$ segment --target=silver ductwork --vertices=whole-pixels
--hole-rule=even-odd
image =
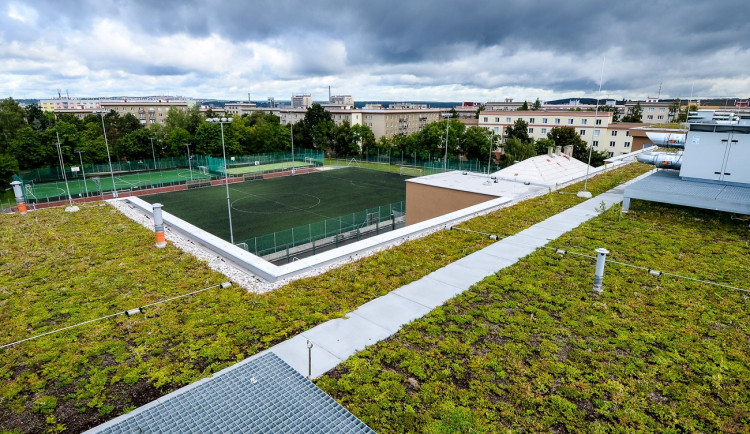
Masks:
[[[637,160],[642,163],[654,165],[659,168],[670,169],[680,169],[681,167],[682,152],[674,153],[658,152],[660,153],[648,152],[644,152],[637,155]]]
[[[684,148],[686,139],[686,133],[682,132],[679,133],[675,132],[666,133],[668,132],[653,132],[647,131],[646,133],[648,137],[652,142],[654,144],[661,147],[674,148]]]

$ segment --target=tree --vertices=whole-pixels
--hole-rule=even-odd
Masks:
[[[449,111],[449,116],[451,119],[455,119],[459,118],[459,116],[456,110],[452,107]]]
[[[27,125],[19,129],[16,133],[16,137],[12,140],[8,150],[9,154],[14,156],[20,169],[29,169],[41,167],[52,161],[50,157],[54,154],[52,147],[48,146],[48,143],[43,142],[42,135],[31,127]]]
[[[622,118],[623,122],[635,122],[639,123],[642,122],[642,108],[640,102],[637,102],[632,109],[630,113]]]
[[[572,157],[583,162],[588,162],[589,150],[586,143],[575,130],[573,127],[563,126],[565,127],[553,127],[547,135],[548,139],[553,141],[555,145],[563,148],[566,146],[573,146]],[[591,165],[596,167],[602,165],[607,156],[604,152],[593,151],[591,157]]]
[[[370,127],[366,125],[355,125],[351,127],[354,136],[356,141],[359,145],[360,151],[364,154],[366,154],[367,150],[376,146],[376,142],[374,134]]]
[[[532,141],[528,134],[528,125],[525,121],[521,119],[517,119],[512,126],[507,126],[505,132],[508,139],[513,138],[517,138],[523,142],[528,143]]]
[[[485,105],[481,104],[477,107],[477,109],[475,113],[475,119],[479,119],[480,112],[485,110]]]
[[[15,136],[17,131],[26,124],[26,113],[15,100],[10,97],[0,101],[0,153],[4,152],[8,147]]]
[[[466,158],[471,159],[478,159],[484,162],[489,158],[489,153],[491,148],[493,137],[493,133],[489,130],[476,126],[471,126],[466,129],[463,135],[462,146],[462,150]]]
[[[151,147],[151,135],[147,129],[138,129],[127,134],[118,142],[118,154],[132,160],[150,159],[152,154]]]
[[[332,147],[335,124],[330,113],[324,109],[321,105],[316,103],[311,106],[307,111],[304,118],[301,123],[303,127],[300,139],[301,144],[305,147],[312,148],[328,149]]]
[[[19,168],[18,163],[15,158],[11,155],[7,153],[0,153],[0,179],[3,183],[7,183],[11,181],[12,175],[18,172]]]
[[[674,100],[669,104],[668,109],[668,122],[670,122],[674,120],[679,112],[680,112],[680,100],[679,98]]]
[[[54,115],[49,116],[42,111],[36,104],[31,104],[26,107],[26,120],[28,125],[32,127],[35,131],[40,132],[45,130],[50,127],[54,124]]]
[[[524,142],[516,137],[507,138],[504,148],[502,164],[504,167],[508,167],[518,161],[522,161],[535,156],[535,152],[533,144],[529,142]]]
[[[537,98],[534,103],[533,106],[533,110],[540,110],[541,108],[541,103],[539,99],[540,98]]]
[[[528,101],[524,101],[524,103],[516,110],[521,111],[529,111],[529,106],[527,102]]]
[[[554,147],[556,143],[552,140],[548,139],[539,139],[534,143],[536,155],[542,155],[547,153],[549,147]]]
[[[338,156],[349,156],[358,154],[360,150],[356,135],[354,133],[351,126],[346,119],[341,125],[336,127],[334,135],[333,148],[334,153]]]

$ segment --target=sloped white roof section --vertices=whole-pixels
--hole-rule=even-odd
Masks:
[[[500,179],[515,180],[532,184],[554,186],[586,175],[588,167],[590,172],[595,169],[583,162],[564,154],[555,154],[551,155],[545,154],[546,155],[535,156],[493,173],[492,175]]]

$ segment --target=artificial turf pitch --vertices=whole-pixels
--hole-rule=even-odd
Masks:
[[[343,168],[312,173],[229,184],[229,195],[232,208],[232,224],[235,242],[360,211],[382,205],[405,200],[405,181],[408,177],[392,173],[356,168]],[[226,185],[144,196],[143,199],[151,203],[162,203],[164,211],[170,213],[223,239],[229,240],[229,219],[227,209]]]
[[[84,184],[83,177],[68,179],[67,187],[74,199],[88,191],[90,195],[98,194],[103,191],[107,192],[113,190],[113,185],[118,189],[141,188],[148,188],[176,182],[185,182],[192,179],[206,179],[211,177],[194,168],[191,172],[188,168],[114,174],[114,185],[110,173],[102,173],[92,174],[100,179],[98,183],[94,181],[92,175],[88,173]],[[29,199],[45,199],[51,197],[67,197],[65,181],[56,182],[41,183],[33,185],[33,194],[29,195]]]

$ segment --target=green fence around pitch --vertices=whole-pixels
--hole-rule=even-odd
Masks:
[[[228,158],[227,165],[230,170],[245,167],[257,166],[260,167],[265,165],[281,163],[294,161],[314,165],[323,165],[324,155],[323,151],[307,149],[295,149],[294,154],[290,151],[266,153],[241,156],[236,156]],[[224,159],[220,158],[208,156],[205,164],[211,174],[225,175]]]
[[[383,223],[389,223],[405,213],[405,201],[400,201],[317,222],[308,224],[237,242],[237,245],[254,254],[261,257],[291,248],[308,244],[348,232]]]
[[[26,200],[31,202],[65,200],[69,194],[74,199],[103,195],[114,190],[135,190],[143,188],[157,188],[185,184],[197,180],[215,178],[225,175],[223,158],[199,155],[192,155],[190,159],[186,157],[180,157],[122,162],[113,162],[111,170],[109,164],[74,165],[66,166],[64,176],[60,167],[43,168],[21,171],[12,177],[22,183]],[[304,149],[295,149],[293,158],[291,151],[235,156],[228,163],[230,176],[236,174],[230,169],[234,166],[238,169],[235,173],[251,173],[262,174],[287,170],[293,167],[322,165],[324,156],[323,151]],[[243,170],[240,166],[244,164],[247,168]]]

